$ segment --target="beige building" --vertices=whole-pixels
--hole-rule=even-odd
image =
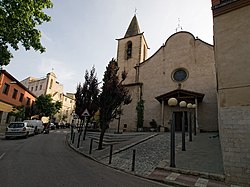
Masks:
[[[21,81],[22,84],[26,86],[29,90],[37,96],[37,97],[43,94],[45,95],[49,93],[52,97],[53,101],[61,101],[62,103],[62,107],[59,113],[58,113],[54,116],[55,118],[55,122],[60,122],[63,118],[65,122],[70,123],[72,122],[72,114],[75,107],[75,100],[73,95],[71,94],[64,94],[63,91],[63,85],[58,82],[55,73],[51,72],[46,75],[46,77],[40,78],[29,77]]]
[[[221,143],[226,180],[229,182],[237,183],[242,186],[250,186],[250,75],[250,20],[250,0],[212,0],[212,7],[214,19],[214,31],[215,53],[216,68],[218,80],[218,99],[219,121],[219,128]]]
[[[71,93],[65,93],[67,94],[63,94],[62,107],[61,111],[57,114],[55,115],[56,119],[61,119],[65,116],[64,122],[68,123],[72,123],[74,110],[75,108],[75,95]]]
[[[129,105],[122,107],[123,113],[121,117],[121,126],[127,126],[127,130],[132,131],[137,131],[137,114],[136,109],[137,103],[140,99],[144,100],[144,127],[149,127],[149,123],[153,119],[164,129],[169,129],[169,122],[171,118],[171,114],[174,109],[176,116],[176,130],[181,131],[181,119],[182,113],[180,107],[170,108],[168,105],[168,99],[172,97],[177,98],[178,102],[183,101],[197,105],[197,109],[190,109],[196,116],[195,123],[199,130],[204,131],[218,131],[217,119],[218,121],[217,113],[216,80],[214,54],[214,50],[213,46],[199,39],[194,37],[191,33],[182,31],[175,33],[167,39],[165,43],[151,57],[147,58],[148,46],[144,34],[140,30],[136,16],[134,16],[130,24],[124,37],[118,40],[117,59],[120,72],[125,70],[128,74],[125,84],[129,90],[133,100]],[[117,121],[115,121],[109,126],[112,128],[117,128]],[[182,110],[188,111],[186,108]]]

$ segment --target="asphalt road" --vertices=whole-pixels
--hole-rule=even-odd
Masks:
[[[139,178],[135,176],[121,172],[95,162],[86,158],[70,149],[65,142],[65,138],[66,134],[64,129],[59,131],[55,130],[50,132],[50,134],[42,134],[31,137],[27,139],[14,139],[8,140],[0,139],[0,186],[7,187],[62,187],[79,187],[77,186],[86,187],[152,187],[167,186],[162,184]]]

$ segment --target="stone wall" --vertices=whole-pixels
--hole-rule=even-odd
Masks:
[[[250,186],[250,96],[249,98],[250,90],[250,60],[250,53],[249,49],[250,43],[250,24],[249,20],[250,14],[250,10],[249,1],[239,0],[234,3],[227,2],[229,3],[214,9],[214,30],[216,67],[218,82],[218,94],[219,126],[221,143],[226,180],[233,183],[237,183],[243,186]]]
[[[227,181],[237,183],[243,186],[250,186],[250,106],[237,106],[235,107],[224,107],[220,108],[220,117],[219,121],[220,125],[220,134],[222,153],[223,153],[224,169]]]

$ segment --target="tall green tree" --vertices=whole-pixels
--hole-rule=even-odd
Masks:
[[[35,102],[36,113],[41,117],[44,116],[50,117],[54,116],[57,112],[59,112],[62,106],[62,102],[59,101],[53,102],[52,96],[49,94],[47,95],[42,95],[37,98]]]
[[[99,92],[97,75],[96,75],[95,71],[95,67],[92,67],[91,71],[89,73],[86,69],[85,76],[85,81],[82,85],[80,82],[77,86],[76,95],[75,93],[76,105],[75,112],[79,117],[80,119],[84,120],[85,117],[82,115],[85,110],[87,109],[89,113],[89,115],[87,119],[86,127],[84,131],[84,137],[85,139],[87,128],[87,126],[91,117],[95,116],[94,115],[98,110],[98,96]]]
[[[109,63],[104,74],[103,82],[102,91],[99,97],[100,122],[101,131],[99,141],[98,149],[102,149],[103,139],[106,130],[107,128],[108,130],[110,121],[115,118],[118,113],[117,110],[119,110],[120,106],[124,104],[129,104],[131,101],[131,96],[126,88],[123,84],[123,82],[126,78],[126,73],[127,72],[123,71],[120,81],[117,74],[119,69],[118,67],[118,63],[113,58]]]
[[[17,119],[22,120],[24,120],[26,117],[26,107],[23,105],[19,105],[21,106],[15,106],[11,109],[13,110],[9,113],[9,115],[14,116],[16,117],[16,121]]]
[[[12,110],[9,114],[9,115],[14,116],[17,118],[15,119],[21,120],[28,119],[32,118],[30,117],[35,114],[33,109],[34,105],[32,104],[31,106],[27,105],[25,105],[13,106]]]
[[[10,60],[13,56],[9,50],[9,46],[15,50],[19,50],[19,43],[23,45],[26,50],[30,50],[31,46],[35,50],[42,53],[46,50],[42,45],[40,40],[41,36],[41,31],[36,28],[44,22],[49,22],[52,18],[43,12],[43,9],[50,8],[54,7],[51,0],[0,0],[0,64],[1,66],[9,64]]]

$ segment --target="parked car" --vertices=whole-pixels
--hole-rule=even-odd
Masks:
[[[33,125],[34,129],[34,134],[38,134],[42,133],[44,128],[43,124],[41,120],[25,120],[23,121],[29,123],[27,124]]]
[[[12,122],[7,126],[5,134],[5,138],[8,139],[11,137],[24,137],[26,138],[31,135],[34,135],[34,129],[33,125],[30,124],[26,122]]]

